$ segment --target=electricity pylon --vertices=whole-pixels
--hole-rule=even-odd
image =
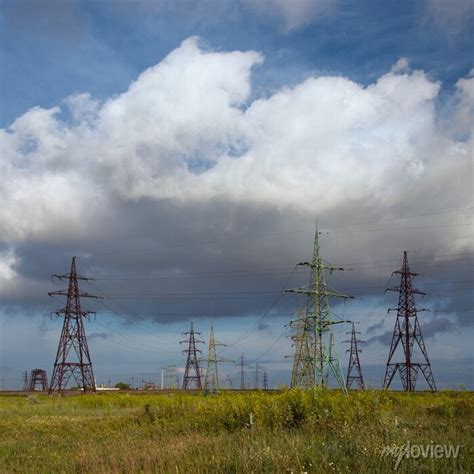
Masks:
[[[84,328],[83,319],[93,313],[91,311],[82,311],[80,298],[100,298],[79,290],[78,280],[88,281],[88,279],[77,274],[76,267],[76,257],[72,257],[70,274],[52,275],[60,280],[66,279],[70,281],[67,289],[47,293],[51,296],[67,296],[66,307],[55,312],[59,316],[64,314],[64,321],[59,343],[49,391],[50,394],[55,392],[62,393],[72,376],[78,387],[84,391],[96,391],[96,386],[89,349]]]
[[[221,346],[225,347],[226,345],[220,342],[215,339],[214,328],[214,324],[212,321],[211,326],[209,344],[204,388],[206,392],[211,393],[217,393],[219,389],[218,363],[226,362],[235,362],[218,356],[217,357],[216,348],[217,346]]]
[[[311,349],[312,345],[311,332],[308,326],[309,322],[305,317],[305,312],[303,308],[299,312],[298,319],[290,322],[290,326],[294,327],[295,332],[291,339],[293,340],[294,354],[290,356],[285,356],[285,357],[294,359],[293,362],[291,377],[291,387],[299,386],[302,373],[307,373],[308,377],[305,381],[307,388],[312,387],[314,383],[313,371],[306,369],[311,367],[312,359],[312,353]]]
[[[347,388],[350,389],[353,382],[357,383],[359,389],[364,390],[365,386],[360,363],[359,354],[362,350],[358,349],[358,343],[365,343],[365,341],[357,340],[357,334],[361,333],[355,330],[355,324],[356,323],[352,322],[352,331],[345,334],[351,334],[351,341],[343,341],[343,343],[350,343],[350,348],[345,352],[350,352],[349,359],[347,374],[346,383]]]
[[[268,373],[267,369],[264,369],[263,378],[263,390],[268,390],[268,384],[269,382]]]
[[[243,390],[245,389],[245,379],[244,366],[245,368],[244,359],[244,354],[241,354],[240,359],[239,357],[240,375],[240,389]]]
[[[180,344],[187,343],[189,348],[182,351],[187,354],[187,359],[182,388],[187,389],[194,387],[198,389],[202,389],[202,380],[197,353],[201,353],[201,351],[195,347],[197,343],[204,343],[204,341],[195,338],[195,335],[200,335],[200,332],[194,332],[193,324],[191,321],[191,327],[189,332],[184,332],[183,336],[189,336],[187,340],[180,341]],[[191,375],[193,371],[195,375]]]
[[[392,273],[401,275],[400,286],[385,290],[399,292],[399,299],[397,308],[392,308],[387,311],[397,311],[397,315],[385,374],[383,388],[389,387],[397,371],[400,373],[403,389],[408,392],[414,391],[419,370],[423,375],[428,385],[432,391],[437,391],[427,352],[422,335],[417,313],[427,310],[415,306],[414,294],[426,295],[412,287],[412,278],[419,274],[410,272],[406,250],[403,254],[403,261],[402,268]],[[392,362],[400,341],[404,356],[404,362]],[[421,362],[414,362],[413,352],[416,343],[421,353]]]
[[[259,389],[259,374],[262,369],[263,371],[263,367],[256,363],[254,373],[255,373],[254,386],[255,389]]]
[[[229,374],[227,374],[226,377],[226,381],[228,385],[228,389],[232,391],[233,385],[232,379]]]
[[[288,292],[297,293],[306,295],[307,301],[305,314],[289,324],[297,324],[298,341],[295,346],[295,353],[293,367],[292,386],[298,386],[309,388],[327,386],[329,371],[331,371],[338,385],[343,391],[347,391],[343,374],[338,359],[333,350],[333,337],[332,326],[346,321],[332,319],[329,303],[329,298],[347,299],[351,297],[328,288],[326,282],[329,275],[334,271],[345,269],[330,265],[321,259],[320,252],[319,237],[320,233],[316,224],[312,262],[301,262],[297,265],[311,268],[309,284],[303,287],[284,290]]]

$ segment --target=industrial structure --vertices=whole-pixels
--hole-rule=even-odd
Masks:
[[[342,341],[345,343],[350,343],[350,348],[345,352],[350,352],[349,359],[346,382],[347,389],[351,388],[353,383],[357,384],[359,389],[364,390],[365,386],[361,368],[359,354],[362,350],[358,349],[358,344],[366,342],[357,339],[357,334],[361,333],[355,330],[355,322],[352,322],[352,331],[345,334],[351,334],[351,341]]]
[[[294,340],[295,352],[294,356],[291,383],[292,388],[296,386],[307,388],[327,386],[329,371],[333,374],[335,381],[342,390],[346,391],[345,380],[337,357],[334,351],[334,347],[332,326],[346,321],[337,320],[332,316],[329,304],[329,298],[339,298],[344,300],[350,297],[327,287],[328,275],[335,271],[344,269],[327,264],[320,256],[319,232],[316,225],[312,262],[300,262],[298,266],[310,267],[310,279],[309,284],[303,287],[284,290],[287,292],[303,294],[307,299],[305,312],[296,320],[289,323],[297,329]]]
[[[62,275],[52,275],[59,280],[69,280],[68,288],[48,293],[49,296],[66,296],[66,306],[62,309],[55,312],[58,316],[63,315],[64,320],[53,371],[49,393],[62,393],[66,387],[70,379],[73,378],[78,388],[84,391],[96,391],[96,385],[87,341],[84,327],[83,320],[93,312],[82,310],[80,298],[99,298],[99,297],[80,291],[78,281],[88,281],[89,279],[79,276],[76,269],[76,257],[72,258],[70,273]]]
[[[177,380],[177,370],[175,365],[169,365],[166,370],[166,388],[169,389],[175,389],[178,387]]]
[[[47,391],[48,389],[47,373],[45,370],[36,368],[31,371],[28,390],[31,391],[39,390],[42,391]]]
[[[406,250],[403,254],[402,268],[392,273],[401,275],[400,285],[385,291],[399,292],[398,307],[387,310],[397,312],[394,330],[385,373],[383,387],[388,388],[392,382],[396,373],[400,374],[403,389],[408,392],[414,391],[419,373],[422,373],[430,389],[436,392],[436,387],[427,352],[422,335],[417,313],[426,311],[426,309],[416,307],[414,295],[426,295],[412,286],[412,279],[419,274],[410,271]],[[401,362],[394,362],[396,350],[401,345],[403,356]],[[419,362],[415,362],[414,349],[417,345],[419,352]]]

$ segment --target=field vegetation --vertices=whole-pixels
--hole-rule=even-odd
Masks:
[[[426,445],[431,443],[461,446],[458,458],[424,459],[402,459],[396,472],[474,472],[472,449],[473,408],[474,394],[470,391],[408,394],[383,391],[354,392],[347,396],[335,391],[312,392],[289,390],[285,391],[222,392],[218,395],[206,395],[199,393],[102,393],[95,395],[79,395],[59,398],[42,395],[0,395],[0,472],[11,473],[33,472],[46,473],[56,472],[129,473],[141,472],[180,473],[268,473],[341,472],[354,473],[393,472],[396,461],[394,456],[381,456],[385,446],[401,446],[407,443]]]

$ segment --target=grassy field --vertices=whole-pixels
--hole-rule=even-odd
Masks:
[[[314,393],[293,390],[280,392],[223,392],[218,396],[178,393],[107,393],[56,398],[39,395],[0,395],[0,472],[70,472],[131,473],[135,472],[194,473],[232,473],[393,472],[397,461],[397,454],[382,456],[384,446],[400,447],[408,443],[426,446],[441,445],[461,445],[457,458],[400,458],[397,472],[474,472],[472,441],[474,393],[470,392],[449,392],[408,394],[380,391],[353,392],[349,396],[333,391]]]

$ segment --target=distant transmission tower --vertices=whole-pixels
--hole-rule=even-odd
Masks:
[[[346,383],[347,388],[350,389],[354,382],[358,385],[359,389],[364,390],[365,386],[360,363],[359,354],[362,350],[358,349],[358,343],[365,343],[365,341],[357,340],[357,334],[361,334],[355,330],[355,324],[356,323],[352,322],[352,331],[345,334],[351,334],[351,341],[342,341],[345,343],[350,343],[350,348],[345,352],[350,352]]]
[[[225,344],[219,342],[215,339],[214,328],[214,324],[212,321],[211,326],[206,371],[204,388],[206,392],[217,393],[219,388],[218,363],[227,362],[233,362],[233,361],[217,356],[216,349],[217,346],[221,346],[225,347]]]
[[[239,361],[240,371],[240,389],[243,390],[245,389],[245,377],[244,366],[245,368],[244,359],[244,354],[241,354]]]
[[[42,369],[33,369],[30,376],[29,391],[33,391],[38,390],[44,391],[48,390],[48,386],[47,375],[46,371]]]
[[[61,295],[67,297],[65,308],[55,312],[59,316],[64,314],[64,321],[59,343],[49,392],[55,392],[62,393],[72,376],[78,387],[86,391],[96,391],[96,385],[89,350],[83,323],[83,319],[93,312],[81,310],[80,297],[97,298],[99,297],[79,291],[78,280],[88,281],[88,279],[78,275],[76,269],[76,257],[72,257],[70,274],[52,275],[60,280],[69,279],[68,289],[48,293],[49,296]]]
[[[226,376],[226,381],[228,385],[228,389],[232,390],[231,389],[233,388],[233,384],[232,379],[228,373]]]
[[[28,371],[26,371],[24,372],[23,381],[23,391],[28,391],[29,389],[29,384],[30,386],[29,380]]]
[[[386,290],[399,292],[399,299],[397,308],[389,309],[389,311],[397,311],[397,315],[386,370],[383,387],[388,389],[397,371],[399,372],[404,390],[408,392],[414,391],[419,371],[423,374],[428,385],[432,391],[436,391],[436,387],[425,345],[423,339],[417,313],[427,310],[420,308],[416,308],[414,297],[415,294],[426,295],[412,287],[412,278],[418,274],[410,271],[408,263],[407,252],[403,252],[403,260],[402,269],[392,273],[395,274],[401,274],[400,286]],[[400,341],[404,356],[404,362],[393,362],[394,356]],[[416,343],[421,352],[421,362],[413,362],[413,350]]]
[[[182,351],[187,354],[187,359],[182,388],[185,389],[189,389],[194,387],[198,389],[202,389],[202,385],[201,372],[199,366],[199,360],[197,354],[202,352],[196,348],[196,343],[204,343],[204,341],[196,339],[195,334],[200,335],[200,332],[194,332],[193,324],[191,321],[191,327],[189,332],[184,332],[183,335],[188,337],[188,339],[180,342],[182,344],[184,343],[188,344],[188,349]]]
[[[346,391],[345,381],[337,357],[333,351],[333,338],[332,325],[346,322],[341,320],[334,320],[331,314],[329,303],[330,297],[345,299],[352,298],[326,287],[327,274],[343,269],[330,265],[322,260],[320,253],[319,237],[320,233],[316,225],[314,241],[313,258],[311,262],[304,262],[297,265],[311,268],[309,285],[284,291],[303,294],[307,297],[306,309],[305,314],[289,324],[296,324],[295,347],[292,375],[292,386],[299,386],[307,388],[327,385],[329,372],[331,371],[339,387]]]
[[[263,378],[263,390],[268,390],[268,384],[269,382],[268,373],[267,369],[264,369]]]
[[[262,369],[262,367],[258,364],[256,362],[254,372],[255,376],[254,383],[254,387],[255,389],[259,389],[259,383],[260,385],[259,376],[260,372]]]

